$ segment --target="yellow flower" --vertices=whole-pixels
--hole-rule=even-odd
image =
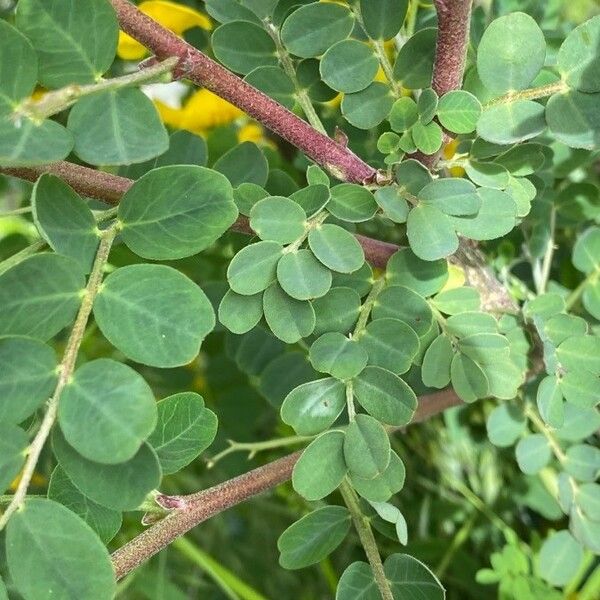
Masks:
[[[235,120],[244,114],[241,110],[206,89],[201,89],[194,92],[185,102],[181,109],[174,109],[157,100],[156,105],[162,120],[167,125],[179,129],[185,129],[194,133],[201,134],[205,133],[207,129],[227,124]]]
[[[454,156],[457,147],[459,143],[457,140],[453,140],[446,145],[443,151],[443,155],[446,160],[450,159]],[[454,177],[461,177],[465,174],[465,170],[461,167],[453,167],[449,169],[450,174]]]
[[[264,141],[263,134],[263,130],[261,126],[256,123],[251,122],[244,125],[239,129],[238,134],[238,138],[239,142],[243,142],[248,141],[256,143],[260,143]]]
[[[452,264],[448,264],[448,271],[449,275],[448,279],[440,291],[446,291],[457,288],[461,287],[466,283],[465,273],[462,267]]]
[[[205,15],[189,7],[165,0],[147,0],[138,5],[139,10],[179,36],[189,29],[197,26],[207,30],[213,28],[210,19]],[[141,44],[124,32],[120,31],[117,52],[118,56],[125,60],[141,60],[148,51]]]
[[[34,472],[31,478],[31,485],[38,487],[44,486],[47,482],[46,478],[38,473]],[[18,486],[22,476],[22,472],[17,475],[17,476],[12,482],[10,486],[10,490],[14,492]]]

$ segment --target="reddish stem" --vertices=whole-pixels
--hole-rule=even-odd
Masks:
[[[113,553],[112,562],[118,579],[123,577],[165,547],[174,540],[202,522],[247,499],[287,481],[291,478],[293,469],[302,451],[298,451],[201,492],[175,498],[182,508],[174,511]],[[419,399],[419,405],[412,422],[420,422],[462,402],[451,389],[424,396]]]
[[[121,28],[155,54],[160,60],[174,56],[180,57],[180,63],[174,73],[175,77],[186,78],[198,85],[206,88],[235,105],[269,129],[289,142],[339,179],[357,183],[369,183],[375,178],[376,171],[346,147],[318,131],[290,111],[225,68],[141,12],[127,0],[110,0],[118,15]]]

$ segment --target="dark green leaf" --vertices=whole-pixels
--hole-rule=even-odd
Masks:
[[[210,446],[215,437],[217,430],[217,416],[210,410],[205,408],[203,399],[200,395],[190,392],[183,392],[168,397],[162,400],[157,404],[158,414],[158,421],[155,430],[147,440],[155,451],[164,474],[174,473],[186,466]]]
[[[351,273],[359,269],[364,261],[364,253],[360,245],[354,236],[339,226],[331,224],[325,224],[312,229],[309,234],[308,239],[310,248],[318,260],[330,269],[342,273]]]
[[[313,332],[315,325],[315,314],[311,303],[307,301],[296,300],[285,293],[278,284],[274,282],[265,292],[263,298],[263,308],[265,319],[274,335],[288,344],[295,343]]]
[[[280,554],[279,562],[282,567],[288,569],[300,569],[324,560],[341,543],[346,536],[351,526],[351,520],[349,512],[345,507],[337,506],[328,506],[316,510],[306,515],[286,529],[280,537],[277,543]]]
[[[213,169],[225,175],[230,181],[233,186],[236,187],[244,183],[253,183],[260,186],[264,186],[267,182],[269,166],[267,160],[260,148],[255,144],[251,142],[244,142],[235,146],[220,157],[213,165]]]
[[[409,213],[407,221],[407,234],[411,249],[418,257],[424,260],[437,260],[453,254],[458,249],[458,238],[455,232],[454,227],[449,217],[436,207],[429,204],[422,203],[413,208]]]
[[[233,333],[240,334],[246,333],[255,327],[261,319],[263,315],[263,297],[261,292],[253,295],[241,295],[236,293],[232,290],[228,290],[221,301],[218,310],[219,321],[228,329]]]
[[[178,259],[196,254],[214,243],[233,223],[237,216],[231,185],[224,176],[204,167],[179,165],[162,167],[151,171],[136,181],[121,199],[118,213],[122,228],[121,234],[125,243],[133,252],[145,258],[160,260]]]
[[[393,38],[400,30],[405,19],[408,8],[408,0],[361,0],[360,5],[360,11],[364,27],[367,34],[372,40],[388,40]]]
[[[6,423],[3,420],[0,424],[0,494],[3,494],[17,476],[21,469],[25,460],[29,444],[28,436],[24,430],[14,425]]]
[[[107,277],[94,303],[94,315],[99,328],[109,341],[131,359],[144,364],[161,367],[172,367],[187,364],[198,354],[202,341],[215,326],[215,316],[212,306],[203,291],[186,276],[171,267],[147,264],[122,267]]]
[[[557,57],[557,66],[562,76],[566,81],[568,85],[583,92],[600,92],[600,67],[598,61],[598,48],[600,44],[600,16],[596,16],[580,25],[570,32],[560,48]]]
[[[108,600],[114,597],[116,589],[115,576],[108,552],[90,527],[74,513],[54,501],[42,498],[29,498],[22,509],[13,515],[7,526],[6,547],[8,568],[18,591],[29,600],[47,600],[49,589],[55,598],[77,598],[81,600]]]
[[[341,380],[351,379],[360,373],[366,365],[369,357],[363,346],[336,331],[324,334],[313,343],[310,349],[309,357],[313,366],[317,371],[330,374]]]
[[[431,84],[433,71],[433,66],[437,36],[437,28],[431,27],[422,29],[415,33],[402,47],[399,52],[393,69],[394,77],[405,87],[412,89],[421,89],[429,87]]]
[[[356,40],[350,39],[338,42],[329,48],[322,57],[320,65],[320,71],[323,81],[332,88],[338,91],[348,93],[358,92],[366,88],[373,80],[379,68],[379,63],[372,49],[367,44]]]
[[[346,431],[344,442],[344,455],[346,464],[351,474],[366,479],[372,479],[383,474],[390,463],[391,451],[388,435],[384,428],[379,421],[367,415],[358,414],[350,423]]]
[[[424,355],[422,364],[421,375],[423,383],[427,386],[441,389],[447,386],[450,382],[450,368],[453,356],[453,349],[450,339],[444,335],[439,335],[430,345]]]
[[[352,125],[358,128],[367,130],[377,126],[387,117],[393,103],[393,95],[390,87],[386,84],[381,82],[375,81],[359,92],[344,95],[341,105],[342,113],[347,121]]]
[[[272,241],[262,241],[243,248],[232,260],[227,271],[228,282],[234,292],[244,295],[254,295],[266,289],[276,278],[277,265],[282,256],[283,250],[281,245]]]
[[[496,144],[514,144],[532,138],[542,133],[546,127],[546,121],[544,117],[544,106],[531,100],[518,100],[493,106],[484,110],[477,124],[477,134],[483,139]]]
[[[291,243],[302,236],[305,232],[307,216],[302,207],[292,200],[284,197],[272,196],[258,201],[252,208],[250,212],[250,226],[258,235],[261,239],[273,241],[283,244]]]
[[[309,501],[320,500],[334,491],[340,484],[346,475],[347,470],[344,458],[343,448],[345,435],[340,431],[330,431],[319,436],[306,448],[293,468],[292,481],[295,490]]]
[[[284,422],[293,427],[298,435],[314,435],[323,431],[331,425],[338,418],[346,404],[345,387],[342,382],[333,378],[327,378],[305,383],[292,390],[285,399],[281,407],[281,417]]]

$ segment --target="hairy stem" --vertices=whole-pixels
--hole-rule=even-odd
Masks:
[[[510,103],[519,100],[532,100],[544,98],[553,95],[553,94],[568,91],[568,87],[561,79],[559,81],[541,86],[513,92],[494,99],[487,103],[484,108],[488,108],[496,105]]]
[[[11,502],[0,519],[0,530],[2,530],[11,516],[22,504],[26,496],[28,488],[40,455],[57,417],[58,407],[61,394],[68,383],[74,371],[77,357],[94,301],[102,281],[103,271],[108,259],[109,252],[118,229],[114,225],[103,232],[95,259],[75,322],[68,340],[59,369],[58,380],[53,394],[47,405],[47,409],[39,429],[29,447],[27,458],[22,473],[21,478]]]
[[[120,22],[121,29],[152,51],[161,60],[174,56],[179,58],[179,65],[175,72],[176,77],[189,79],[196,84],[204,87],[233,104],[296,147],[338,179],[359,183],[371,182],[376,177],[376,171],[347,148],[322,133],[284,107],[237,76],[141,12],[127,0],[111,0]]]
[[[372,570],[379,591],[383,600],[394,600],[390,585],[385,575],[384,569],[375,538],[372,531],[369,520],[362,512],[357,496],[353,489],[348,482],[344,481],[339,488],[345,503],[349,510],[356,530]]]
[[[291,478],[293,467],[302,453],[299,451],[208,489],[190,495],[173,497],[180,508],[171,512],[163,519],[123,546],[112,555],[113,565],[119,580],[176,539],[197,525],[251,497],[287,481]],[[411,423],[421,422],[451,407],[463,403],[453,391],[449,389],[440,392],[424,396],[419,399],[419,406]]]

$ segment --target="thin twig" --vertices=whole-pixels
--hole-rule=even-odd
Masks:
[[[152,51],[157,58],[162,60],[174,56],[180,59],[179,66],[174,75],[180,78],[186,78],[198,85],[204,87],[233,104],[296,147],[338,179],[359,183],[367,183],[375,179],[376,171],[346,147],[318,131],[271,98],[258,90],[141,12],[127,0],[110,0],[119,18],[121,29]]]
[[[26,496],[28,488],[40,455],[57,417],[58,407],[61,394],[73,374],[78,353],[92,309],[93,304],[102,280],[104,268],[107,262],[109,253],[117,231],[116,226],[112,226],[103,232],[90,276],[82,298],[82,302],[69,337],[59,369],[58,381],[53,394],[47,405],[47,409],[39,429],[29,447],[27,457],[18,486],[11,502],[0,519],[0,531],[4,528],[11,516],[22,504]]]

